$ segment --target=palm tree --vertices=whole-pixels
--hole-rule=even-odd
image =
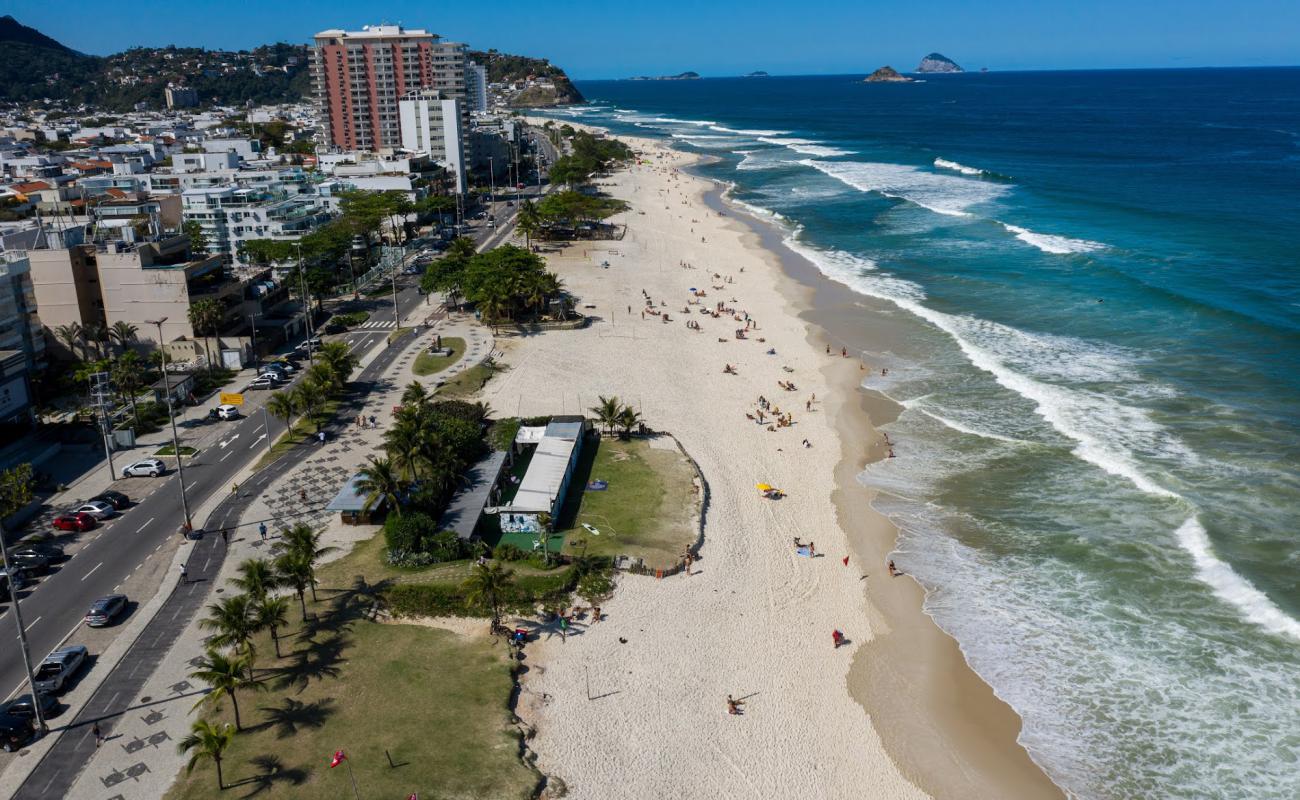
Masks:
[[[255,602],[254,615],[257,627],[261,630],[269,630],[272,636],[277,659],[282,658],[279,646],[278,630],[288,625],[287,619],[288,599],[282,596],[273,597],[263,596]],[[275,580],[279,581],[278,574]]]
[[[313,529],[310,525],[301,522],[284,532],[277,546],[279,552],[292,554],[304,558],[308,564],[313,567],[311,586],[314,602],[316,599],[314,573],[314,563],[322,556],[336,550],[334,546],[321,546],[321,533]]]
[[[498,332],[500,319],[509,312],[509,301],[501,295],[494,293],[483,298],[476,303],[483,318],[492,328],[494,335]]]
[[[384,440],[389,459],[411,481],[418,479],[418,469],[421,463],[420,452],[426,432],[417,420],[399,417],[392,427],[385,433]]]
[[[278,579],[270,562],[264,559],[248,559],[241,563],[237,569],[239,575],[231,580],[233,584],[256,601],[262,600],[273,590],[278,587]]]
[[[188,311],[189,321],[196,334],[203,338],[203,345],[209,371],[214,368],[208,341],[209,336],[216,335],[224,318],[224,309],[220,302],[210,298],[195,301],[191,304]]]
[[[262,691],[267,687],[251,678],[251,669],[246,656],[229,657],[216,650],[210,648],[205,655],[196,662],[197,669],[189,676],[207,684],[211,689],[194,707],[206,704],[218,707],[224,698],[229,697],[233,706],[236,731],[243,731],[236,694],[237,690],[246,690]]]
[[[325,393],[320,385],[311,380],[303,379],[292,392],[295,408],[315,424],[318,432],[320,428],[319,412],[324,408],[326,400]]]
[[[74,358],[79,358],[78,350],[83,341],[83,330],[80,324],[76,322],[71,323],[59,326],[55,329],[56,336],[66,345]]]
[[[111,379],[121,393],[126,396],[131,407],[137,429],[141,427],[137,409],[136,396],[145,385],[145,370],[138,354],[133,351],[126,351],[114,362],[110,372]]]
[[[474,606],[486,606],[490,609],[492,617],[492,631],[496,631],[500,624],[502,606],[507,592],[514,583],[513,572],[504,569],[499,562],[494,561],[490,563],[477,565],[469,577],[463,582],[462,587],[466,594],[466,604]]]
[[[276,391],[270,395],[266,407],[269,412],[278,418],[283,419],[287,430],[291,428],[293,417],[297,410],[293,394],[285,391]]]
[[[137,326],[124,320],[118,320],[108,329],[108,334],[110,338],[117,342],[123,353],[126,352],[130,343],[136,340],[138,331]]]
[[[229,748],[236,734],[235,728],[229,724],[216,725],[200,718],[191,725],[191,733],[177,743],[177,752],[182,755],[191,753],[186,769],[188,775],[200,759],[210,759],[215,763],[219,790],[225,789],[221,766],[225,751]]]
[[[541,229],[541,218],[535,203],[531,201],[525,201],[519,210],[517,217],[517,226],[525,235],[525,247],[530,247],[531,237]]]
[[[367,496],[363,507],[367,511],[381,502],[387,502],[397,515],[401,517],[400,498],[403,485],[399,472],[389,458],[377,458],[371,455],[367,466],[362,467],[358,472],[360,479],[356,485],[357,490]]]
[[[425,386],[418,381],[412,381],[404,390],[401,399],[402,406],[408,406],[421,407],[425,405],[430,401],[432,396],[427,390]]]
[[[347,382],[357,365],[357,358],[344,342],[327,342],[321,347],[317,354],[317,358],[329,366],[333,370],[339,385]]]
[[[307,369],[303,381],[313,383],[331,394],[341,387],[342,383],[338,374],[330,364],[319,360]]]
[[[233,647],[237,653],[243,652],[251,679],[255,654],[253,638],[257,632],[253,611],[253,600],[247,595],[236,595],[221,600],[208,606],[209,617],[200,621],[200,628],[217,631],[215,635],[210,639],[210,643],[218,647]]]
[[[637,426],[641,421],[641,414],[629,405],[621,407],[617,416],[617,423],[619,427],[623,429],[624,437],[630,437],[633,428]]]
[[[599,405],[588,409],[595,415],[598,422],[605,427],[607,433],[612,434],[614,427],[618,425],[621,408],[621,403],[617,396],[607,397],[602,395],[598,397]]]
[[[96,322],[91,322],[83,326],[82,331],[82,335],[86,342],[93,347],[97,356],[101,359],[105,358],[104,345],[108,338],[108,328],[103,324]]]
[[[275,559],[274,565],[283,585],[290,587],[295,591],[300,601],[303,622],[307,622],[307,613],[305,603],[305,594],[309,587],[314,590],[315,583],[314,568],[308,557],[294,552],[285,552]]]

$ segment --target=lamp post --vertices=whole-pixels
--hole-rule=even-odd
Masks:
[[[312,335],[312,318],[311,299],[307,291],[301,253],[301,244],[299,240],[294,243],[297,254],[297,263],[300,280],[300,286],[304,302],[304,313],[306,329],[307,355],[308,353],[309,364],[314,365],[314,359],[313,348],[310,342]]]
[[[494,156],[489,156],[489,174],[490,184],[489,207],[489,215],[494,215],[495,199],[495,183],[494,160]]]
[[[257,348],[255,322],[255,318],[262,315],[260,312],[250,313],[249,316],[255,371],[260,365],[260,355]]]
[[[36,715],[38,733],[44,735],[47,731],[44,715],[34,681],[34,676],[26,634],[26,629],[21,615],[18,589],[15,584],[8,557],[7,546],[4,541],[3,524],[0,520],[0,560],[3,564],[7,576],[8,588],[11,597],[14,619],[17,629],[30,693],[33,700],[32,704]]]
[[[154,324],[158,330],[158,338],[160,350],[164,389],[173,437],[173,446],[177,461],[179,487],[184,517],[184,527],[187,532],[192,529],[192,522],[186,494],[183,467],[183,458],[180,447],[178,434],[174,416],[172,396],[172,387],[167,370],[166,344],[163,336],[162,327],[167,318],[163,317],[157,320],[145,320],[146,324]]]

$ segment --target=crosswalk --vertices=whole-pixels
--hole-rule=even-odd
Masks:
[[[351,330],[391,330],[397,326],[396,321],[392,320],[386,321],[370,321],[355,327]]]

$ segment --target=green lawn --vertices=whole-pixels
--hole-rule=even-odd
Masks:
[[[462,399],[475,394],[482,389],[499,368],[490,361],[469,368],[463,371],[437,389],[437,395],[443,399]]]
[[[160,456],[171,456],[175,455],[175,450],[173,445],[166,445],[157,451],[156,450],[155,455]],[[181,445],[180,450],[181,454],[185,456],[194,456],[198,451],[197,449],[189,446]]]
[[[414,328],[406,327],[399,327],[391,332],[388,336],[387,341],[390,344],[412,333]]]
[[[685,548],[696,540],[699,495],[693,482],[696,474],[693,467],[678,450],[651,447],[649,441],[601,439],[597,448],[587,447],[575,475],[575,483],[560,520],[566,535],[566,552],[591,555],[626,555],[642,557],[649,568],[666,568],[680,562]],[[606,491],[583,490],[586,481],[605,480],[609,485]],[[600,535],[592,535],[581,526],[584,522],[600,530]]]
[[[434,355],[425,350],[416,357],[413,367],[414,374],[418,376],[426,376],[440,372],[450,367],[463,357],[466,345],[464,339],[457,337],[444,337],[442,341],[444,347],[452,351],[450,356],[442,356]]]
[[[263,455],[255,467],[255,471],[276,460],[285,453],[298,445],[311,439],[316,436],[317,426],[315,422],[304,417],[299,417],[293,424],[272,446],[269,452]],[[335,415],[343,400],[334,398],[326,401],[320,416],[320,420],[329,420]]]
[[[265,637],[257,642],[257,674],[267,691],[239,693],[245,732],[238,734],[223,760],[224,779],[235,788],[218,793],[212,762],[202,760],[188,777],[183,772],[167,796],[171,800],[204,800],[228,794],[233,798],[350,798],[353,794],[348,768],[329,769],[330,754],[342,748],[363,798],[405,798],[416,792],[421,798],[529,798],[539,775],[520,760],[519,738],[507,708],[512,686],[506,646],[488,636],[463,636],[435,628],[369,621],[370,599],[364,590],[320,591],[320,602],[308,606],[315,619],[300,626],[296,597],[292,614],[294,629],[280,639],[284,658],[276,659],[272,642]],[[234,719],[227,701],[220,710],[201,711],[225,723]]]
[[[417,568],[395,567],[386,562],[386,546],[382,530],[369,539],[358,542],[345,557],[323,565],[316,570],[321,587],[344,588],[352,586],[359,575],[371,585],[383,582],[398,583],[430,583],[458,585],[470,575],[474,565],[473,560],[463,560]],[[552,573],[556,570],[547,571],[519,561],[506,565],[519,577]]]

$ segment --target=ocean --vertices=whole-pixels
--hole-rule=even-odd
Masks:
[[[889,368],[865,382],[906,409],[887,429],[898,457],[869,466],[859,480],[881,490],[876,506],[900,527],[897,562],[928,589],[926,611],[957,640],[973,668],[1025,719],[1021,741],[1052,779],[1074,796],[1090,798],[1294,798],[1300,796],[1300,255],[1300,68],[932,75],[915,84],[864,84],[861,75],[578,84],[590,104],[552,113],[619,132],[672,139],[678,147],[718,158],[698,171],[731,186],[730,198],[783,227],[789,244],[832,278],[887,304],[885,313],[900,333],[891,349],[865,353],[868,363]]]

